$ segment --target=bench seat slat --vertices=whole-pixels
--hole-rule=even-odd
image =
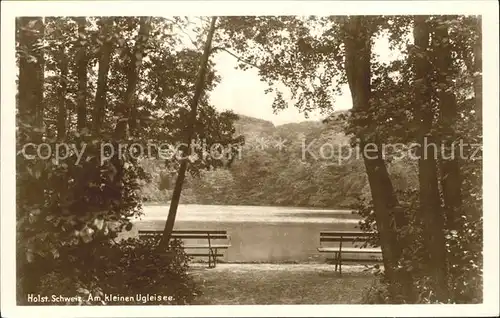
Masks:
[[[346,242],[357,242],[364,241],[367,239],[365,238],[358,238],[348,237],[350,238],[342,237],[329,237],[325,238],[320,238],[320,242],[341,242],[339,241]]]
[[[359,248],[343,247],[342,250],[343,253],[381,253],[381,249],[379,248]],[[340,248],[338,247],[319,247],[318,250],[320,252],[339,252]]]
[[[186,234],[180,235],[173,234],[175,235],[171,235],[171,238],[180,239],[208,239],[209,236],[211,240],[212,239],[226,239],[229,237],[226,235],[209,235],[211,236],[205,235],[190,235]]]
[[[175,230],[171,233],[184,234],[191,234],[196,233],[205,234],[210,233],[211,235],[214,234],[227,234],[227,231],[225,230]]]
[[[229,238],[226,231],[226,233],[224,233],[208,234],[207,232],[199,233],[187,233],[189,232],[183,233],[173,232],[171,236],[171,238],[178,239],[208,239],[210,236],[210,239],[227,239]],[[139,231],[139,236],[142,237],[154,237],[161,236],[163,232],[159,231]]]
[[[320,236],[364,236],[370,236],[374,234],[375,233],[369,232],[365,232],[347,231],[323,231],[325,232],[320,232]]]
[[[184,245],[183,247],[187,249],[208,249],[209,247],[208,245]],[[219,249],[223,249],[231,247],[229,246],[231,245],[221,244],[212,244],[210,247],[215,249],[215,248]]]
[[[223,235],[227,234],[227,231],[223,230],[175,230],[171,232],[173,233],[171,234],[196,234],[205,235],[209,233],[210,235],[215,234],[223,234]],[[162,234],[164,230],[139,230],[139,233],[145,233],[150,234],[148,233],[155,234]]]
[[[203,254],[205,253],[188,253],[187,255],[195,257],[205,257],[212,256],[210,253],[210,255],[207,253]],[[216,257],[222,257],[225,255],[221,254],[215,254]]]
[[[344,258],[343,256],[342,260],[343,264],[344,262],[363,263],[372,263],[377,262],[377,263],[381,261],[381,257],[375,257],[374,254],[369,254],[372,256],[369,258],[348,258],[350,257]],[[327,259],[327,261],[331,261],[329,262],[335,261],[335,259]],[[352,255],[350,254],[345,254],[348,255]]]
[[[173,235],[172,234],[171,239],[192,239],[207,240],[208,238],[208,236],[197,236],[183,235],[181,236],[177,235]],[[213,240],[227,240],[228,238],[228,236],[210,236],[210,239]],[[145,235],[139,234],[139,237],[151,237],[153,238],[158,237],[158,238],[162,236],[158,235]]]
[[[171,238],[176,239],[207,239],[210,237],[210,239],[228,239],[228,235],[220,235],[222,234],[211,235],[203,234],[205,235],[195,234],[173,234],[172,233]],[[139,232],[139,236],[142,237],[161,237],[162,233],[145,233]]]

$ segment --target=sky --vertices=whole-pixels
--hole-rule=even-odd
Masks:
[[[226,52],[220,51],[214,58],[216,69],[221,78],[221,82],[211,93],[210,98],[213,105],[220,111],[227,110],[231,110],[238,114],[254,117],[270,121],[275,125],[278,125],[295,122],[301,122],[307,120],[320,120],[324,117],[317,112],[309,114],[309,118],[307,118],[295,108],[291,104],[287,109],[274,113],[272,107],[274,96],[273,94],[265,94],[264,91],[268,86],[265,82],[261,82],[256,69],[252,68],[245,71],[234,68],[237,66],[237,59]],[[387,36],[375,40],[373,49],[374,53],[379,55],[380,60],[386,62],[396,59],[400,56],[397,52],[390,50]],[[352,101],[348,85],[342,86],[342,95],[337,97],[334,103],[334,110],[344,110],[352,108]]]
[[[252,68],[245,71],[234,68],[238,65],[236,58],[225,52],[220,52],[213,58],[216,65],[216,70],[221,77],[221,81],[218,85],[211,93],[210,99],[213,105],[220,111],[227,110],[231,110],[238,114],[246,115],[270,121],[275,125],[279,125],[294,122],[299,122],[307,120],[320,120],[324,117],[317,113],[310,113],[308,119],[291,104],[287,109],[282,110],[277,113],[273,113],[272,105],[274,97],[274,94],[265,94],[264,91],[268,86],[265,82],[260,81],[257,70]],[[352,103],[348,87],[345,87],[344,94],[337,99],[336,104],[336,110],[343,109],[348,109],[352,107]]]

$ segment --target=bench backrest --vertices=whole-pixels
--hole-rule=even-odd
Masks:
[[[173,230],[171,237],[173,239],[211,239],[209,240],[216,239],[228,239],[227,231],[223,230]],[[161,236],[164,230],[139,230],[139,237],[154,237]]]
[[[326,231],[324,232],[320,232],[320,243],[327,242],[361,242],[366,240],[374,234],[369,232],[346,231]]]

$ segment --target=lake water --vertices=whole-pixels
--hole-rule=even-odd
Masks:
[[[225,254],[223,260],[227,262],[307,262],[324,261],[325,257],[317,252],[319,245],[319,232],[327,230],[355,230],[359,220],[357,216],[348,210],[337,210],[279,207],[241,206],[192,205],[180,205],[177,213],[175,229],[214,229],[227,230],[230,237],[231,246]],[[134,221],[138,229],[163,229],[168,212],[169,206],[154,205],[156,206],[144,206],[144,216],[139,220]]]
[[[198,205],[190,204],[188,205],[179,205],[176,220],[179,221],[194,221],[221,222],[247,222],[270,223],[321,223],[319,224],[345,222],[357,223],[358,218],[349,210],[338,210],[316,209],[285,207],[238,206],[206,205]],[[169,206],[163,205],[152,205],[148,206],[144,206],[144,215],[141,220],[166,220],[168,213]]]

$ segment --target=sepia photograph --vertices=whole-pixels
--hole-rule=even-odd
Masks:
[[[173,10],[168,1],[67,1],[8,1],[2,4],[2,197],[2,313],[9,317],[23,313],[38,316],[243,316],[458,315],[498,315],[498,4],[493,1],[429,1],[417,11],[411,2],[382,3],[319,1],[303,1],[239,2],[213,1],[188,1]]]

